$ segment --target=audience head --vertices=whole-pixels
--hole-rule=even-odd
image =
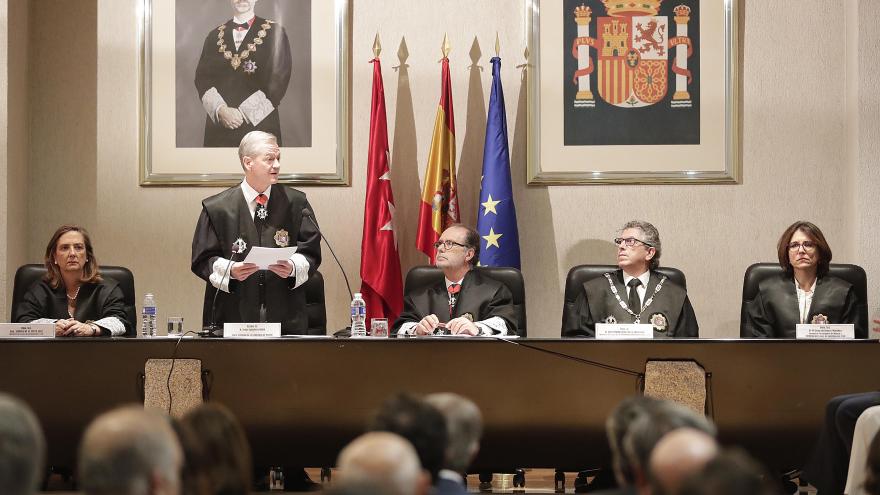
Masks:
[[[48,269],[44,279],[53,288],[58,288],[63,284],[62,272],[76,272],[83,282],[95,283],[102,280],[91,240],[87,231],[82,227],[70,225],[63,225],[56,230],[47,245],[44,257],[44,265]]]
[[[629,486],[635,484],[634,474],[628,458],[623,451],[623,441],[633,422],[642,417],[650,415],[652,410],[658,406],[662,401],[651,397],[638,395],[627,398],[618,404],[606,420],[606,432],[612,456],[613,466],[618,485]]]
[[[867,474],[865,479],[864,490],[870,495],[880,495],[880,433],[873,438],[869,447],[867,459]]]
[[[203,449],[195,434],[189,426],[178,419],[172,418],[172,425],[181,447],[183,455],[183,466],[181,470],[180,491],[181,495],[208,495],[212,493],[208,475],[205,469],[205,464]]]
[[[632,220],[623,225],[617,234],[621,242],[616,241],[618,249],[618,266],[629,272],[640,272],[647,269],[655,269],[659,266],[662,250],[659,232],[655,226],[648,222],[639,220]],[[635,242],[627,239],[635,239]]]
[[[435,393],[425,397],[426,402],[438,409],[446,419],[448,442],[446,450],[444,467],[458,473],[465,474],[469,465],[478,452],[482,430],[482,415],[476,404],[463,396],[451,393]]]
[[[438,473],[443,464],[447,442],[447,432],[445,419],[440,411],[423,400],[407,394],[397,394],[386,400],[372,420],[369,429],[373,431],[386,431],[398,434],[409,441],[416,450],[422,467],[430,473],[432,481],[436,481]]]
[[[673,430],[662,437],[650,454],[649,472],[653,487],[652,495],[673,495],[678,494],[684,480],[697,473],[711,460],[718,454],[719,447],[714,437],[702,431],[686,427]]]
[[[817,275],[821,277],[828,273],[830,263],[832,259],[832,251],[821,230],[813,223],[806,221],[797,221],[791,225],[784,231],[779,240],[777,246],[779,263],[787,275],[792,275],[795,267],[793,263],[798,266],[805,264],[798,257],[806,258],[808,265],[814,265],[817,271]],[[790,249],[793,242],[797,243],[794,250]]]
[[[167,416],[156,410],[146,410],[140,406],[127,406],[110,411],[99,416],[89,425],[84,434],[79,450],[79,479],[81,488],[87,495],[175,495],[179,493],[180,475],[183,460],[180,446]]]
[[[671,431],[681,428],[691,428],[705,433],[714,437],[717,433],[714,425],[703,416],[684,406],[670,401],[661,401],[649,413],[634,420],[629,430],[624,437],[624,450],[632,469],[635,486],[643,487],[649,485],[649,463],[651,453],[662,437]]]
[[[200,465],[193,466],[197,471],[205,474],[213,493],[222,493],[226,495],[246,494],[250,492],[252,483],[253,469],[249,444],[246,435],[234,415],[224,406],[217,403],[205,403],[188,412],[181,420],[182,425],[190,431],[198,445],[200,460],[194,461]]]
[[[11,495],[23,495],[35,493],[42,476],[46,449],[44,436],[36,416],[25,403],[7,394],[0,393],[0,493]]]
[[[777,495],[783,492],[773,483],[761,465],[740,449],[730,449],[719,454],[705,465],[702,470],[684,481],[679,492],[680,495]]]
[[[341,480],[340,486],[361,493],[388,493],[394,495],[422,495],[428,492],[430,484],[428,474],[423,471],[416,451],[406,439],[394,433],[377,431],[364,434],[352,441],[341,451],[337,461]]]

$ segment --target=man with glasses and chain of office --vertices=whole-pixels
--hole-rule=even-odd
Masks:
[[[638,323],[653,325],[654,338],[698,338],[698,324],[686,290],[656,271],[661,253],[661,244],[658,230],[648,222],[634,220],[625,224],[614,242],[617,246],[617,257],[619,269],[586,282],[576,300],[574,309],[564,323],[562,333],[564,337],[595,337],[595,323],[625,324]]]
[[[395,322],[392,333],[399,335],[422,335],[445,334],[464,336],[491,336],[518,335],[511,291],[503,283],[482,275],[479,271],[473,269],[479,262],[479,234],[473,229],[457,224],[446,229],[435,244],[436,255],[435,265],[442,270],[445,280],[405,295],[403,312]]]

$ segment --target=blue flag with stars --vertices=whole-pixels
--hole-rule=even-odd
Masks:
[[[488,113],[483,162],[477,229],[481,238],[480,266],[490,266],[521,267],[516,215],[512,192],[506,113],[500,73],[500,57],[491,58],[493,80]]]

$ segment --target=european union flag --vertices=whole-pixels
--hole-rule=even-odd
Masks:
[[[503,266],[520,268],[520,255],[516,215],[512,192],[506,113],[500,73],[500,58],[495,57],[491,58],[493,81],[489,105],[482,171],[482,176],[477,228],[481,238],[480,266]]]

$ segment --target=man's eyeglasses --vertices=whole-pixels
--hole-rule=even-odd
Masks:
[[[618,238],[613,239],[613,243],[618,246],[634,247],[638,243],[643,244],[648,247],[653,247],[653,245],[649,243],[642,240],[631,237],[625,238]]]
[[[443,241],[438,241],[433,244],[434,250],[439,250],[442,245],[446,250],[451,250],[453,247],[458,246],[463,247],[467,247],[466,245],[454,241],[448,240]]]
[[[802,242],[792,242],[788,244],[788,249],[792,252],[796,252],[803,248],[805,252],[814,252],[817,246],[815,242],[811,241],[804,241]]]

